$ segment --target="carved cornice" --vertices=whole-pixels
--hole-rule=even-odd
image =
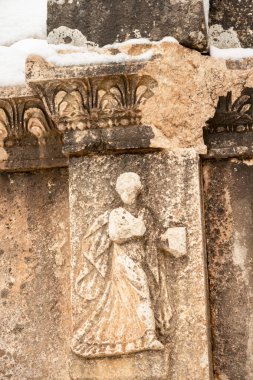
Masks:
[[[88,154],[92,152],[121,151],[132,149],[142,150],[149,149],[152,144],[152,149],[157,149],[156,140],[156,132],[149,126],[141,128],[141,104],[153,95],[153,88],[158,84],[149,76],[145,75],[141,76],[135,73],[131,74],[106,75],[97,77],[67,78],[33,81],[29,83],[32,95],[0,99],[0,170],[30,170],[34,168],[64,166],[68,165],[68,160],[66,156],[75,155],[74,146],[78,150],[77,154],[80,154],[80,146],[75,142],[79,139],[82,143],[82,154]],[[88,135],[76,136],[78,132],[83,132],[89,131]],[[124,128],[129,128],[128,133],[124,132]],[[101,135],[102,130],[109,131]],[[72,137],[71,133],[75,133]]]
[[[242,92],[240,96],[232,103],[232,91],[228,92],[226,96],[219,97],[219,99],[214,117],[208,120],[207,123],[208,129],[210,133],[219,133],[226,132],[224,133],[235,132],[245,132],[253,130],[253,88],[245,88]]]
[[[105,77],[87,78],[64,80],[56,80],[37,82],[32,82],[31,85],[43,100],[46,109],[51,118],[62,133],[68,130],[80,130],[100,128],[107,128],[115,126],[129,126],[141,124],[141,112],[138,106],[153,95],[152,89],[158,84],[150,76],[126,75],[116,75]]]
[[[253,88],[245,88],[237,99],[232,103],[232,92],[228,92],[227,96],[221,96],[218,102],[216,111],[213,117],[207,121],[207,125],[204,129],[204,141],[208,149],[208,157],[215,157],[219,158],[224,157],[253,157]]]

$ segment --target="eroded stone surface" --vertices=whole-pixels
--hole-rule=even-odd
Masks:
[[[74,30],[70,28],[62,26],[59,26],[59,27],[52,30],[49,34],[47,39],[49,44],[66,44],[71,43],[72,45],[79,46],[84,46],[87,44],[87,40],[79,30],[75,29]]]
[[[158,40],[166,36],[171,35],[177,39],[186,46],[197,49],[201,51],[205,50],[207,45],[205,22],[204,9],[202,0],[173,0],[167,1],[163,0],[158,2],[153,0],[110,1],[106,0],[94,0],[91,2],[82,0],[64,1],[58,2],[53,0],[48,2],[48,33],[50,33],[50,41],[52,41],[52,34],[54,30],[61,26],[77,29],[81,32],[85,38],[102,46],[117,41],[123,41],[132,38],[148,37],[153,40]],[[66,42],[75,42],[72,37],[73,31]],[[56,36],[56,43],[58,39]]]
[[[70,314],[69,269],[68,200],[67,171],[62,169],[30,173],[0,174],[0,315],[1,324],[0,335],[0,378],[20,380],[36,379],[69,380],[68,368],[67,364],[69,348],[68,340],[70,336],[71,326]]]
[[[226,48],[243,47],[248,48],[252,47],[253,25],[252,21],[253,17],[253,4],[251,0],[222,0],[224,1],[216,0],[212,0],[210,3],[210,29],[211,41],[216,46],[222,48]]]

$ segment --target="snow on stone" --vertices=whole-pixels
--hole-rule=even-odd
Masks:
[[[31,38],[46,38],[47,3],[47,0],[0,0],[0,45],[9,45],[22,39]]]
[[[249,48],[235,48],[221,49],[214,46],[211,46],[210,49],[210,54],[212,57],[225,59],[227,60],[231,59],[236,60],[253,57],[253,49]]]
[[[126,46],[133,45],[156,45],[162,43],[162,42],[175,43],[179,44],[179,43],[174,37],[168,36],[158,41],[151,41],[150,39],[146,38],[136,38],[127,40],[123,42],[118,42],[108,45],[104,46],[104,48],[110,48],[115,49]]]
[[[124,53],[120,53],[113,55],[100,54],[97,52],[76,53],[68,54],[55,54],[46,59],[47,61],[54,64],[58,66],[86,65],[96,64],[117,63],[149,60],[153,54],[152,50],[148,50],[148,51],[142,54],[135,56],[128,55]]]
[[[24,63],[27,55],[17,50],[8,48],[4,46],[0,46],[0,86],[10,86],[19,85],[24,83],[25,76],[24,71]]]
[[[152,50],[149,50],[142,54],[134,56],[123,53],[119,53],[115,55],[108,54],[104,54],[101,48],[94,48],[93,51],[88,50],[87,46],[81,47],[82,48],[69,45],[58,45],[48,44],[46,40],[32,39],[27,39],[16,42],[11,47],[0,46],[0,86],[12,86],[25,84],[25,61],[29,55],[38,55],[45,59],[48,62],[60,66],[86,65],[97,64],[116,63],[149,60],[153,54]]]

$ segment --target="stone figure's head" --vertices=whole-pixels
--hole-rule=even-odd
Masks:
[[[118,177],[116,184],[116,190],[119,195],[124,203],[130,205],[134,203],[135,202],[138,195],[141,191],[142,190],[142,186],[141,181],[139,175],[133,172],[125,172]]]

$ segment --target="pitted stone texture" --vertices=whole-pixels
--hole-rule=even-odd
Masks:
[[[210,3],[210,43],[220,48],[234,48],[238,47],[251,48],[253,45],[252,41],[253,39],[253,4],[252,0],[211,0]]]
[[[215,24],[210,26],[209,31],[209,45],[217,47],[221,49],[234,48],[240,48],[241,44],[239,39],[237,33],[232,27],[226,30],[223,29],[222,25],[218,24]]]
[[[66,44],[70,43],[76,46],[84,46],[87,44],[87,40],[79,30],[75,29],[74,30],[70,28],[62,26],[59,26],[61,27],[55,29],[50,32],[47,39],[49,44]]]
[[[119,380],[182,379],[194,380],[199,379],[209,379],[209,353],[206,286],[202,224],[200,207],[201,207],[198,157],[193,150],[185,150],[180,153],[127,154],[115,156],[93,156],[70,158],[70,213],[72,252],[72,297],[74,330],[84,322],[85,309],[82,300],[75,291],[76,278],[82,265],[82,240],[89,227],[102,215],[123,205],[115,188],[116,182],[120,174],[127,172],[133,172],[139,174],[143,188],[137,202],[144,208],[148,208],[155,221],[155,228],[163,233],[170,227],[186,227],[188,234],[187,255],[177,258],[169,254],[165,254],[166,268],[166,276],[172,312],[172,316],[169,335],[167,340],[159,336],[165,346],[164,351],[147,351],[129,356],[115,357],[89,360],[73,355],[70,366],[71,378],[76,380],[101,379]],[[150,225],[146,224],[148,233],[150,233]],[[132,209],[131,213],[135,212],[137,218],[137,210]],[[105,311],[110,314],[110,309]],[[129,316],[125,315],[126,321]]]
[[[17,380],[32,379],[69,380],[67,364],[68,342],[71,327],[69,305],[69,258],[68,221],[68,197],[67,174],[66,170],[60,169],[32,173],[0,174],[0,318],[1,322],[0,337],[0,378]]]
[[[253,241],[252,230],[253,226],[252,209],[253,174],[252,160],[227,159],[229,160],[210,160],[204,162],[204,180],[206,219],[206,231],[210,292],[211,323],[212,329],[213,353],[215,379],[244,380],[253,378],[253,263],[252,249]]]
[[[153,0],[127,0],[119,1],[99,0],[87,1],[83,0],[63,1],[58,1],[50,0],[48,3],[48,34],[61,26],[77,29],[89,40],[102,46],[117,41],[123,41],[132,38],[148,37],[153,40],[158,40],[166,36],[171,35],[180,41],[183,45],[195,48],[201,51],[205,50],[207,44],[204,9],[202,0],[163,0],[158,2]],[[68,41],[71,42],[71,34]]]

